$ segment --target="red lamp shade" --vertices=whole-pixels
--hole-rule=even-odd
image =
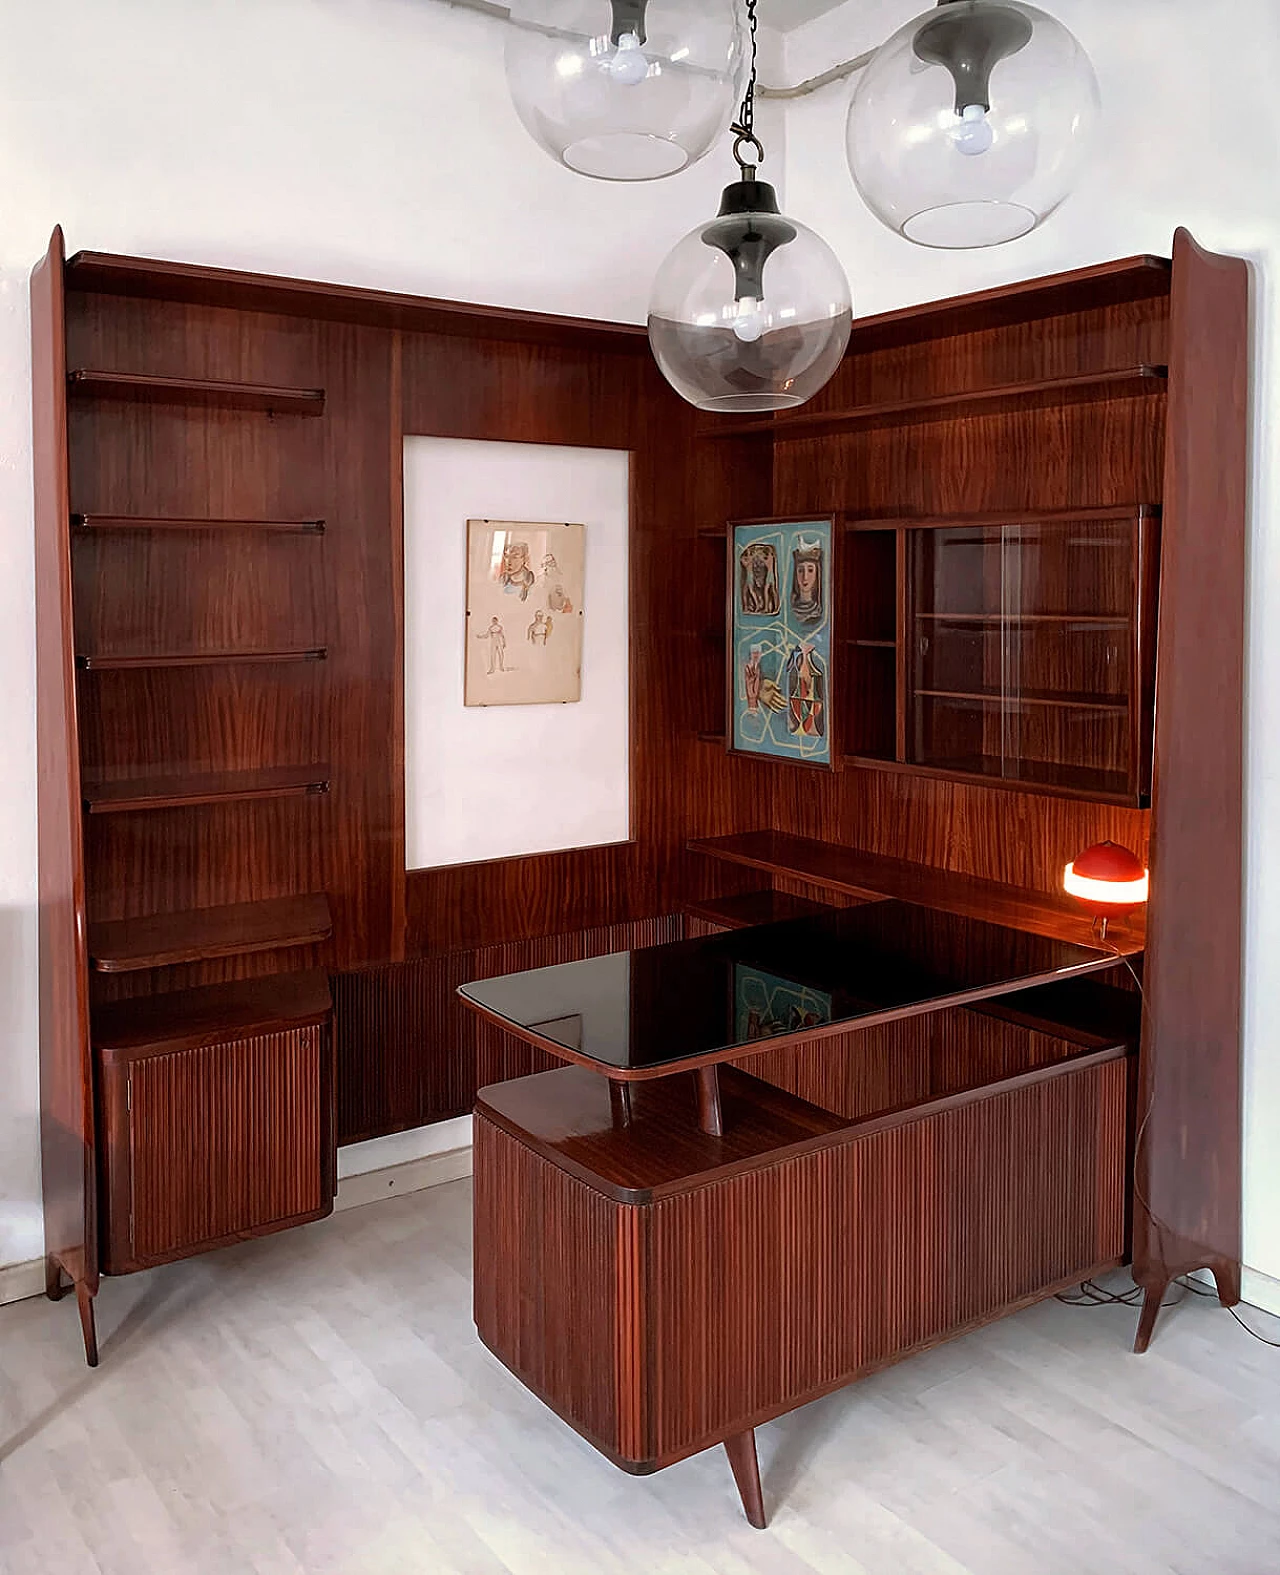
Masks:
[[[1077,898],[1087,909],[1102,917],[1115,917],[1147,902],[1149,895],[1149,872],[1132,852],[1108,840],[1091,847],[1065,868],[1063,882],[1066,891]]]

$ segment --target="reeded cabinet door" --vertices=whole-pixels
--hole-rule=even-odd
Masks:
[[[110,1229],[109,1268],[117,1272],[182,1256],[221,1242],[260,1234],[329,1212],[333,1194],[331,1082],[327,1065],[331,1030],[317,1026],[242,1040],[138,1058],[108,1070],[108,1101],[125,1107],[123,1123],[109,1121],[120,1141],[110,1144],[107,1158]]]

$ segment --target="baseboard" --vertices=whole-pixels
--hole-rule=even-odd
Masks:
[[[41,1258],[0,1267],[0,1306],[43,1294],[45,1289],[45,1260]]]
[[[466,1146],[365,1173],[347,1177],[340,1182],[335,1210],[343,1211],[364,1206],[389,1197],[408,1194],[469,1177],[472,1172],[472,1148]]]
[[[1242,1300],[1250,1306],[1271,1314],[1280,1318],[1280,1280],[1264,1273],[1247,1267],[1243,1270],[1242,1281]]]

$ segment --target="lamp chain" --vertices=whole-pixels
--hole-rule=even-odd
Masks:
[[[744,180],[755,179],[755,170],[765,157],[765,151],[754,129],[755,104],[757,85],[758,43],[757,0],[746,0],[746,10],[749,23],[751,55],[749,76],[738,118],[729,128],[735,135],[734,156],[738,163]],[[757,156],[754,162],[749,163],[743,159],[743,151],[753,147]]]

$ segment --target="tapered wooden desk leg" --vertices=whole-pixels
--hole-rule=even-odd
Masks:
[[[75,1286],[83,1336],[87,1366],[98,1367],[99,1361],[95,1319],[92,1295],[83,1281],[77,1281]]]
[[[714,1065],[700,1069],[697,1073],[700,1127],[704,1132],[718,1137],[723,1136],[723,1124],[718,1067]]]
[[[630,1126],[632,1119],[632,1100],[630,1084],[611,1081],[609,1085],[612,1117],[614,1128]]]
[[[1146,1288],[1142,1312],[1134,1346],[1135,1354],[1144,1354],[1149,1346],[1169,1282],[1156,1283]]]
[[[766,1529],[767,1523],[759,1473],[755,1436],[753,1429],[725,1440],[725,1447],[748,1521],[756,1529]]]

